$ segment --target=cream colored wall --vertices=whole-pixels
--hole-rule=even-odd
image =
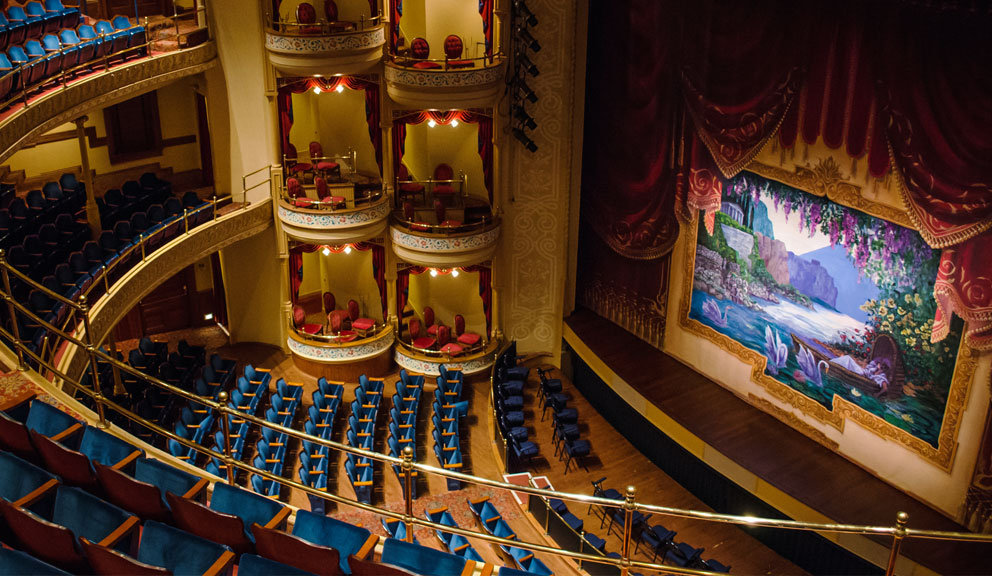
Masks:
[[[375,151],[370,138],[368,124],[366,120],[364,91],[345,88],[339,93],[335,91],[314,96],[311,91],[309,98],[316,103],[318,112],[318,138],[326,155],[346,155],[350,146],[357,154],[358,171],[365,174],[379,174],[378,166],[375,160]]]
[[[406,46],[409,46],[411,41],[415,38],[423,36],[426,40],[427,32],[426,14],[425,5],[426,0],[405,0],[403,4],[403,15],[400,21],[400,28],[402,35],[405,39]],[[437,52],[440,56],[435,55],[432,43],[432,48],[430,56],[431,58],[443,57],[443,52]]]
[[[821,422],[784,403],[751,379],[751,366],[726,352],[710,341],[684,330],[679,318],[687,274],[686,253],[687,236],[684,231],[673,251],[668,304],[669,315],[665,335],[664,351],[746,400],[752,394],[792,414],[839,445],[838,452],[898,488],[916,496],[952,517],[959,517],[977,456],[990,398],[989,382],[992,369],[992,354],[985,354],[979,359],[962,416],[957,440],[958,446],[951,470],[945,471],[899,443],[885,439],[854,421],[845,421],[842,431]],[[814,146],[809,149],[783,153],[772,144],[756,160],[792,171],[796,164],[813,164],[827,154],[826,147]],[[877,202],[902,207],[896,191],[885,182],[863,182],[863,176],[850,173],[856,166],[848,159],[839,165],[847,178],[864,186],[867,191],[864,195]]]
[[[320,264],[320,279],[322,283],[322,290],[332,292],[335,297],[337,309],[346,309],[348,301],[353,299],[361,305],[364,300],[363,316],[377,320],[383,320],[382,307],[378,289],[373,275],[372,254],[371,250],[362,251],[352,250],[350,254],[334,253],[325,256],[318,252]]]
[[[408,46],[415,37],[424,37],[430,45],[430,59],[444,59],[444,40],[448,35],[453,34],[460,36],[463,42],[463,57],[470,58],[484,55],[484,47],[476,47],[476,42],[484,42],[482,19],[478,11],[478,2],[474,0],[403,0],[403,14],[400,25]]]
[[[320,294],[322,291],[322,283],[321,256],[319,252],[302,253],[303,276],[299,291],[300,298],[306,297],[315,293]],[[295,273],[291,269],[290,274]]]
[[[285,275],[283,270],[285,259],[278,258],[276,230],[273,226],[260,234],[239,242],[221,251],[221,263],[225,285],[229,328],[232,342],[257,342],[283,347],[282,330],[289,320],[282,315],[281,304],[288,299],[288,287],[284,286]]]
[[[184,79],[156,90],[162,140],[197,134],[197,120],[192,80]],[[50,173],[61,173],[64,168],[79,167],[82,163],[77,139],[73,138],[22,149],[10,157],[9,164],[12,171],[24,171],[27,179]],[[188,144],[166,147],[160,156],[151,156],[134,161],[111,164],[108,146],[88,147],[88,154],[91,168],[97,175],[155,163],[176,173],[200,168],[199,144],[195,141]],[[106,128],[103,110],[95,110],[88,113],[85,127],[94,129],[97,138],[106,138]],[[51,130],[48,134],[76,130],[75,123],[68,123]]]
[[[446,163],[452,167],[457,179],[459,171],[466,173],[468,181],[466,189],[469,195],[488,200],[483,177],[482,159],[478,153],[478,125],[473,123],[460,123],[456,128],[449,125],[437,125],[432,128],[426,122],[407,126],[407,145],[404,160],[414,151],[416,165],[415,174],[421,178],[432,176],[437,164]],[[408,168],[413,168],[413,164],[407,164]]]
[[[478,288],[479,274],[462,272],[456,277],[450,274],[440,274],[434,278],[427,272],[410,276],[408,300],[418,317],[423,318],[423,308],[429,305],[435,312],[435,322],[454,327],[454,315],[460,314],[464,317],[466,324],[466,331],[485,334],[486,326],[483,304]]]
[[[339,20],[358,22],[363,16],[366,19],[370,18],[370,6],[367,0],[335,0],[338,10],[338,14]],[[295,21],[296,17],[296,10],[299,5],[305,1],[311,4],[316,9],[318,20],[323,20],[324,14],[324,4],[323,0],[284,0],[279,7],[280,18],[287,21]]]

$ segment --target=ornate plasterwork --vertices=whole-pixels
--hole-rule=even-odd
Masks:
[[[763,387],[772,398],[799,410],[803,414],[842,432],[846,421],[851,420],[878,436],[898,443],[945,471],[951,470],[956,452],[958,430],[977,363],[974,353],[965,343],[961,343],[948,396],[937,448],[836,395],[832,399],[832,410],[765,373],[767,357],[689,317],[694,276],[698,225],[697,214],[685,229],[683,257],[684,264],[682,294],[679,309],[679,323],[684,330],[711,342],[724,351],[751,366],[751,380]],[[914,228],[905,214],[889,206],[865,199],[858,187],[842,179],[839,172],[832,169],[829,160],[812,169],[798,167],[794,173],[753,162],[747,169],[760,175],[818,195],[825,195],[833,201],[909,228]],[[794,426],[792,420],[798,417],[786,410],[765,410],[815,440],[820,441],[810,425]],[[765,403],[751,403],[764,410]]]
[[[311,343],[303,342],[291,336],[286,342],[292,353],[312,361],[327,363],[346,363],[371,358],[389,350],[394,342],[394,334],[391,329],[380,337],[368,340],[363,340],[341,345],[321,345],[315,342]]]
[[[377,49],[385,44],[385,29],[383,24],[375,27],[364,30],[325,35],[281,35],[271,32],[266,32],[265,45],[268,50],[275,52],[279,52],[304,56],[316,54],[325,55],[330,52],[346,53]]]
[[[440,359],[435,361],[412,357],[405,354],[402,348],[397,347],[394,351],[394,359],[398,365],[410,371],[431,376],[436,376],[440,374],[439,368],[443,364],[449,369],[460,370],[467,375],[478,373],[488,369],[492,366],[495,358],[493,354],[487,354],[480,357],[463,361],[444,361]]]
[[[387,83],[417,89],[476,87],[489,85],[502,81],[504,73],[504,65],[503,61],[497,61],[494,65],[475,68],[462,68],[445,70],[441,69],[420,69],[401,67],[388,62],[385,67],[385,76]]]
[[[296,209],[281,200],[278,207],[278,214],[281,221],[288,225],[305,228],[320,229],[362,226],[370,223],[384,220],[388,216],[390,209],[388,199],[384,197],[378,203],[362,209],[338,211],[324,211],[300,209]]]
[[[162,282],[209,254],[260,233],[272,226],[273,222],[271,200],[266,200],[245,209],[236,210],[191,230],[188,234],[182,234],[150,255],[145,261],[137,265],[111,286],[111,290],[91,306],[90,325],[94,343],[101,342],[125,314]],[[71,377],[78,378],[85,364],[86,355],[78,353],[78,349],[70,347],[60,363],[61,370]]]
[[[414,250],[429,252],[467,252],[493,246],[499,237],[499,227],[488,229],[476,234],[472,234],[456,236],[442,236],[411,234],[394,226],[389,229],[394,245]]]
[[[95,74],[71,83],[64,89],[51,91],[11,114],[2,124],[0,131],[0,163],[5,161],[22,146],[40,134],[83,115],[90,110],[102,108],[154,89],[180,78],[203,72],[216,64],[217,51],[214,42],[207,42],[196,47],[140,59],[113,67],[108,71]]]

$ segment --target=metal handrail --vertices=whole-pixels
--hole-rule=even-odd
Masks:
[[[327,346],[341,347],[344,348],[351,346],[363,344],[384,334],[390,327],[389,323],[376,321],[372,330],[367,336],[359,336],[356,334],[344,336],[329,334],[309,334],[302,331],[294,325],[291,315],[289,319],[289,327],[292,334],[300,340],[311,342],[317,342]],[[328,324],[324,322],[323,326],[327,328]],[[350,340],[341,340],[350,337]]]
[[[418,70],[429,72],[468,71],[475,69],[483,69],[500,65],[504,57],[503,52],[497,52],[490,55],[486,55],[479,57],[450,59],[446,56],[445,58],[414,58],[408,54],[404,55],[388,54],[389,63],[395,66],[405,68],[412,68],[419,63],[432,63],[440,65],[440,68],[421,68]],[[473,66],[451,66],[450,62],[472,62]],[[483,65],[478,68],[474,67],[476,62],[481,62]]]
[[[491,338],[478,350],[468,349],[457,355],[452,355],[438,350],[434,350],[415,347],[411,344],[397,337],[395,341],[399,347],[407,351],[429,358],[438,359],[442,359],[449,362],[453,360],[462,360],[466,357],[475,356],[483,356],[495,353],[500,343],[496,338]]]
[[[403,215],[401,210],[394,210],[392,213],[394,223],[413,233],[429,234],[447,236],[458,234],[473,233],[488,230],[499,224],[499,219],[496,217],[484,217],[479,222],[465,223],[454,225],[435,224],[423,222],[407,220]]]
[[[283,36],[311,37],[318,36],[336,36],[365,31],[382,25],[382,16],[367,17],[363,14],[357,22],[340,20],[330,22],[323,20],[311,23],[302,23],[295,19],[289,20],[274,20],[270,15],[266,15],[265,20],[266,27],[270,31]],[[355,28],[348,29],[347,26],[356,26]]]
[[[502,544],[575,559],[619,566],[623,575],[632,567],[688,574],[711,574],[706,571],[673,567],[631,560],[629,549],[633,512],[641,511],[748,526],[894,537],[887,573],[892,574],[901,543],[905,538],[912,538],[977,542],[992,542],[992,535],[906,528],[908,517],[900,512],[894,526],[876,526],[796,521],[704,512],[637,503],[633,487],[628,487],[624,500],[620,501],[593,496],[561,492],[493,480],[412,461],[412,457],[399,458],[308,435],[303,432],[264,420],[228,407],[226,392],[222,392],[218,401],[197,395],[142,373],[95,346],[89,328],[89,309],[85,301],[78,305],[83,317],[85,340],[63,332],[67,342],[85,349],[90,357],[91,381],[90,388],[60,372],[58,368],[23,344],[16,334],[17,321],[13,334],[0,326],[0,333],[14,344],[20,358],[26,355],[94,401],[101,424],[106,425],[105,409],[110,408],[156,433],[222,460],[228,468],[228,481],[233,483],[233,469],[238,468],[312,495],[406,522],[411,535],[413,524]],[[148,383],[187,400],[194,401],[216,412],[226,427],[229,416],[236,416],[253,425],[267,427],[286,435],[340,451],[403,467],[405,471],[415,471],[496,489],[507,490],[535,496],[623,509],[625,514],[622,555],[617,559],[562,550],[542,544],[500,538],[486,534],[438,524],[414,517],[409,512],[413,493],[406,491],[407,513],[403,514],[371,506],[280,477],[232,458],[228,449],[221,454],[175,435],[169,431],[132,413],[102,395],[97,368],[100,361],[110,364],[112,368],[143,378]],[[11,265],[0,256],[0,273],[3,281],[0,296],[7,304],[12,318],[16,318],[16,310],[25,311],[23,305],[15,301],[9,289]],[[60,330],[42,320],[41,324],[54,331]],[[229,430],[225,427],[225,442],[230,445]]]
[[[317,199],[306,197],[291,197],[284,187],[280,194],[280,200],[290,208],[294,210],[313,210],[325,212],[333,212],[340,213],[355,212],[369,209],[376,206],[386,200],[386,196],[381,189],[376,191],[367,198],[356,199],[352,201],[357,205],[353,207],[338,208],[342,203],[333,201],[329,199]],[[305,206],[298,206],[297,203],[303,203],[308,204]],[[358,206],[360,200],[362,205]]]

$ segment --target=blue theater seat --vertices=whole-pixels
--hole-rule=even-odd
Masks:
[[[293,567],[284,563],[277,562],[257,555],[248,554],[242,556],[238,566],[238,576],[270,576],[274,575],[287,576],[313,576],[313,573]]]
[[[383,528],[387,533],[391,539],[397,539],[405,542],[407,535],[407,527],[405,522],[397,519],[385,518],[380,519]],[[415,536],[413,538],[413,543],[419,545],[419,543]]]
[[[136,555],[129,556],[101,545],[83,542],[87,556],[95,572],[100,575],[115,576],[122,574],[166,574],[206,576],[229,573],[234,560],[234,553],[226,546],[218,544],[153,520],[147,520],[144,526]]]
[[[6,548],[0,548],[0,576],[22,576],[26,575],[37,576],[70,576],[70,573],[64,571],[49,564],[35,558],[29,554],[19,551]]]
[[[334,576],[346,574],[341,567],[342,563],[339,551],[332,547],[315,544],[299,537],[280,531],[268,529],[255,524],[252,529],[259,555],[300,570],[323,575]]]
[[[58,478],[45,470],[34,465],[6,451],[0,451],[0,499],[10,502],[17,506],[27,507],[40,499],[47,493],[55,489],[59,482]]]
[[[188,499],[204,502],[206,493],[207,480],[184,471],[178,468],[150,458],[141,458],[136,461],[134,476],[132,476],[100,464],[95,465],[98,478],[109,501],[116,505],[145,519],[173,523],[172,515],[166,500],[165,493],[172,493]]]
[[[44,7],[46,12],[59,14],[60,18],[60,27],[67,28],[73,28],[80,24],[80,12],[78,8],[74,7],[65,7],[61,0],[44,0]]]
[[[438,576],[466,576],[473,573],[475,568],[475,562],[455,555],[389,537],[384,543],[380,562],[409,570],[419,574],[426,574]]]
[[[93,463],[100,463],[118,470],[132,471],[134,467],[134,463],[144,452],[129,443],[93,426],[86,426],[78,445],[73,449],[32,431],[31,436],[32,442],[41,455],[47,469],[61,477],[65,483],[100,492],[100,486]]]
[[[34,394],[30,394],[14,401],[4,411],[0,411],[0,447],[32,462],[38,463],[42,462],[30,439],[29,430],[58,441],[71,441],[83,428],[83,424],[68,414],[36,398]]]
[[[336,549],[341,555],[340,567],[345,574],[351,574],[352,571],[347,561],[348,557],[354,556],[361,560],[370,558],[379,539],[367,529],[332,518],[327,517],[302,510],[298,510],[292,534],[308,542],[319,545]]]
[[[56,491],[54,505],[32,510],[20,508],[0,500],[0,509],[9,527],[14,534],[17,546],[42,560],[72,572],[89,572],[88,565],[81,548],[79,537],[122,551],[132,551],[134,542],[133,536],[139,524],[138,518],[80,489],[66,486],[59,486]]]

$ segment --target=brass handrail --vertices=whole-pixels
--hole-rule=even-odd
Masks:
[[[358,21],[349,21],[339,20],[331,22],[322,19],[312,23],[302,23],[295,19],[289,20],[274,20],[268,13],[265,18],[265,24],[268,31],[283,36],[304,37],[327,36],[336,36],[366,31],[382,25],[382,16],[374,16],[366,18],[363,14]],[[348,30],[347,25],[358,25],[354,28]]]
[[[444,58],[415,58],[409,55],[388,54],[388,63],[401,68],[414,68],[417,63],[429,63],[438,64],[441,68],[420,68],[421,71],[430,72],[467,71],[489,68],[500,65],[504,57],[503,52],[496,52],[491,55],[487,55],[471,58],[458,58],[454,59]],[[472,62],[473,66],[451,66],[450,62]],[[482,66],[477,69],[474,65],[477,62],[481,62]]]
[[[436,224],[407,220],[403,215],[401,210],[394,210],[392,213],[394,224],[402,227],[411,233],[416,234],[428,234],[448,236],[456,234],[461,234],[476,233],[491,229],[499,224],[499,219],[493,216],[485,217],[481,220],[477,222],[465,223],[454,225]]]

